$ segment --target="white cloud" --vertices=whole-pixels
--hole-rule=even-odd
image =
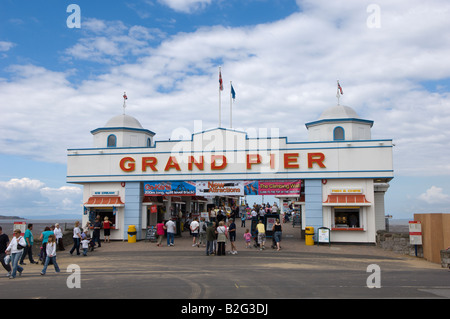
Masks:
[[[450,203],[450,195],[443,193],[443,189],[439,187],[433,186],[431,186],[426,192],[421,194],[418,198],[428,203],[429,204],[435,204]]]
[[[13,46],[14,48],[15,44],[11,42],[5,41],[0,41],[0,52],[4,52],[9,51]]]
[[[91,147],[92,141],[91,130],[102,126],[112,117],[122,112],[122,91],[128,94],[127,113],[136,117],[144,127],[156,132],[156,139],[170,138],[172,129],[179,127],[193,127],[193,120],[203,120],[204,130],[218,124],[218,65],[222,66],[225,89],[222,98],[222,123],[226,126],[229,120],[227,91],[231,79],[237,95],[233,110],[233,123],[236,128],[280,127],[280,136],[288,136],[290,141],[306,141],[307,133],[304,123],[317,119],[323,110],[335,104],[336,79],[340,80],[345,93],[340,103],[353,107],[362,118],[373,120],[372,138],[394,138],[394,174],[437,175],[450,175],[450,149],[443,147],[449,139],[450,97],[448,91],[428,92],[421,82],[450,78],[450,34],[441,31],[450,29],[450,5],[445,1],[378,1],[381,11],[381,28],[367,28],[367,3],[357,0],[341,2],[312,1],[297,1],[302,11],[275,22],[245,27],[203,27],[193,32],[177,34],[168,38],[158,31],[137,25],[128,26],[119,21],[83,20],[83,37],[65,52],[71,59],[112,64],[106,73],[85,79],[76,86],[69,81],[72,69],[58,72],[31,65],[9,67],[12,79],[0,82],[0,99],[9,103],[0,120],[0,147],[3,153],[25,155],[41,160],[66,162],[66,148]],[[210,2],[182,1],[164,2],[179,10],[202,3],[207,6]]]
[[[162,4],[167,6],[176,11],[186,13],[191,13],[205,8],[206,6],[211,4],[211,0],[157,0]]]
[[[72,213],[79,214],[81,210],[82,198],[82,189],[75,186],[63,186],[59,188],[52,188],[48,187],[41,181],[24,177],[19,179],[15,178],[8,181],[0,181],[0,215],[33,216]]]

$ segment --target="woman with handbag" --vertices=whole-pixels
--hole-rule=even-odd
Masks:
[[[217,245],[218,243],[217,254],[218,256],[225,255],[226,255],[225,250],[225,246],[227,238],[228,238],[227,233],[227,229],[224,225],[226,224],[222,221],[221,222],[220,220],[219,225],[216,230],[217,238]]]
[[[13,237],[11,241],[6,250],[6,253],[11,255],[11,259],[12,269],[11,274],[8,279],[13,279],[16,277],[16,273],[18,270],[19,276],[23,273],[23,268],[19,265],[19,261],[22,255],[24,247],[26,247],[26,243],[24,238],[21,235],[21,231],[20,229],[16,229],[15,231],[14,229]]]

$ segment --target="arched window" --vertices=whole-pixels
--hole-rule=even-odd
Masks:
[[[116,147],[116,143],[117,139],[115,135],[112,134],[108,136],[107,143],[107,147]]]
[[[147,147],[151,147],[151,138],[147,138]]]
[[[336,127],[333,132],[333,139],[336,140],[345,140],[345,133],[343,128],[339,126],[340,127]]]

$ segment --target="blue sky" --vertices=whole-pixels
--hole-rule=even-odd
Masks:
[[[233,1],[215,0],[139,0],[119,1],[3,0],[0,5],[0,143],[0,215],[28,216],[62,214],[79,214],[82,195],[80,186],[65,184],[67,148],[92,147],[91,130],[103,126],[112,116],[122,113],[122,93],[127,90],[128,98],[127,114],[136,116],[144,127],[157,133],[155,139],[169,139],[177,128],[194,131],[194,121],[201,120],[204,129],[217,126],[217,67],[221,66],[226,91],[231,79],[237,94],[233,119],[234,127],[245,129],[278,128],[281,136],[287,136],[290,141],[307,141],[307,133],[304,123],[318,119],[322,111],[336,103],[336,78],[345,90],[340,102],[355,109],[361,118],[373,120],[372,139],[393,138],[395,177],[386,196],[386,212],[397,218],[412,218],[414,213],[450,211],[450,151],[447,147],[450,133],[450,39],[449,2],[444,0],[419,1],[415,0],[384,1],[266,0]],[[72,14],[66,10],[70,4],[78,4],[81,10],[81,28],[69,28],[66,20]],[[227,115],[223,113],[223,122],[228,123]]]

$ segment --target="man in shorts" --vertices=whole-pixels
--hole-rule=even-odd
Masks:
[[[190,224],[190,228],[193,238],[193,242],[192,246],[199,246],[198,242],[199,228],[200,225],[199,224],[197,216]]]
[[[262,220],[259,220],[259,222],[256,227],[258,234],[258,243],[260,247],[260,251],[261,250],[265,249],[264,244],[265,246],[265,239],[266,237],[265,232],[265,228],[263,222],[262,224]]]

